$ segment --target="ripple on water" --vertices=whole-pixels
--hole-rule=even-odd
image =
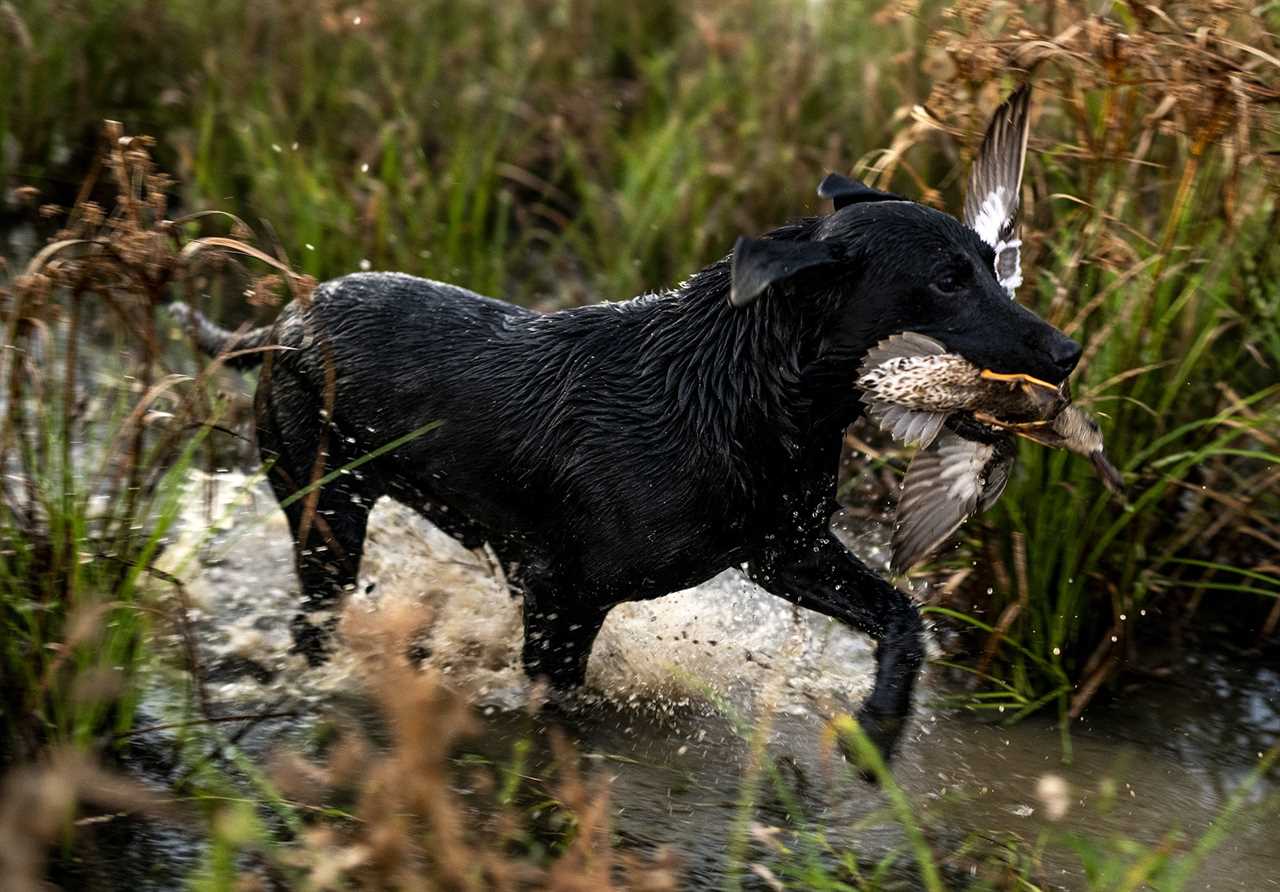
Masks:
[[[872,863],[903,839],[893,826],[857,827],[859,821],[885,804],[875,791],[835,774],[821,742],[825,717],[855,705],[870,686],[874,652],[868,639],[762,592],[733,570],[691,589],[657,600],[619,605],[604,626],[590,661],[587,696],[557,712],[556,723],[568,728],[582,753],[610,774],[617,835],[637,846],[676,845],[685,855],[686,874],[696,886],[718,886],[750,750],[732,723],[736,715],[768,731],[769,749],[791,773],[808,817],[824,828],[832,845],[851,847]],[[936,710],[928,701],[941,682],[926,675],[915,719],[896,763],[899,779],[916,802],[940,815],[932,826],[942,849],[975,830],[991,835],[1007,829],[1032,840],[1046,819],[1036,793],[1049,772],[1073,794],[1063,824],[1085,832],[1158,841],[1174,821],[1193,838],[1204,829],[1257,754],[1280,734],[1280,670],[1251,665],[1246,672],[1212,663],[1189,674],[1191,688],[1150,688],[1124,702],[1141,708],[1095,708],[1073,733],[1076,762],[1062,766],[1057,728],[1036,718],[1008,729]],[[193,478],[192,495],[162,567],[187,581],[196,633],[218,709],[237,713],[287,702],[301,714],[287,721],[265,722],[243,741],[249,752],[262,753],[300,736],[332,710],[371,709],[361,692],[359,660],[343,647],[326,666],[311,670],[289,651],[288,621],[298,605],[287,525],[267,489],[237,474]],[[429,606],[421,638],[426,659],[480,704],[485,733],[478,745],[502,761],[520,737],[534,738],[534,760],[545,758],[546,718],[526,714],[532,688],[519,667],[520,609],[487,559],[465,549],[405,507],[384,499],[373,510],[360,585],[345,622],[404,603]],[[1253,876],[1277,877],[1274,838],[1265,827],[1247,825],[1207,862],[1217,888],[1248,888]],[[844,540],[873,563],[884,558],[887,530],[870,524],[842,531]],[[1078,886],[1080,868],[1072,858],[1050,862],[1055,881]],[[765,822],[785,823],[787,810],[764,799],[758,817]],[[1109,795],[1114,800],[1104,815],[1095,806]]]

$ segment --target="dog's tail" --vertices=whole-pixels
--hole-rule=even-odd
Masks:
[[[174,302],[167,305],[168,313],[192,335],[199,349],[208,356],[222,358],[225,365],[239,369],[251,369],[262,362],[266,352],[263,348],[269,346],[272,326],[265,326],[241,332],[224,329],[209,320],[197,310],[181,302]]]

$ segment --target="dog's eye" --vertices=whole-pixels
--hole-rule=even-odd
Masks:
[[[967,277],[959,270],[946,270],[934,280],[933,285],[934,289],[943,294],[955,294],[965,289],[967,285]]]

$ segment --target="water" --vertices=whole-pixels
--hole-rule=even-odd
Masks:
[[[526,710],[532,691],[519,666],[520,613],[486,556],[469,552],[396,503],[384,501],[373,512],[356,611],[380,609],[399,599],[429,604],[432,615],[422,641],[430,661],[479,704],[484,731],[471,748],[505,764],[517,739],[534,742],[529,771],[536,775],[551,763],[545,733],[552,724],[567,731],[583,755],[609,778],[615,832],[623,844],[647,852],[659,846],[675,847],[692,888],[720,887],[751,746],[735,730],[733,717],[768,732],[768,750],[796,790],[804,821],[823,829],[832,845],[871,865],[904,841],[900,829],[886,820],[858,826],[886,805],[879,791],[847,776],[822,742],[827,716],[854,709],[869,687],[874,655],[868,639],[765,594],[731,570],[692,590],[613,610],[589,663],[588,696],[541,716]],[[928,821],[928,835],[938,851],[952,851],[975,831],[989,838],[1007,831],[1031,843],[1045,827],[1155,842],[1172,829],[1197,839],[1260,753],[1280,739],[1280,668],[1200,656],[1175,680],[1148,684],[1109,707],[1098,707],[1072,728],[1073,762],[1063,765],[1057,727],[1036,718],[1006,729],[937,706],[948,682],[934,672],[925,675],[916,718],[896,763],[897,777]],[[299,717],[261,722],[240,743],[255,756],[283,746],[304,746],[315,723],[334,711],[371,710],[359,687],[354,656],[342,650],[323,668],[308,670],[288,651],[287,623],[296,606],[289,539],[283,516],[265,489],[231,473],[194,487],[175,546],[165,554],[165,568],[188,580],[192,618],[216,710],[230,714],[289,708]],[[1280,833],[1273,824],[1247,819],[1208,860],[1198,889],[1280,889]],[[1079,860],[1056,848],[1041,879],[1065,889],[1083,886]],[[766,793],[755,820],[780,826],[796,816]],[[884,532],[869,526],[854,538],[862,551],[878,549]],[[145,706],[163,715],[163,687]],[[1279,792],[1265,783],[1252,794],[1255,802]],[[1056,806],[1066,814],[1054,822],[1047,812]]]

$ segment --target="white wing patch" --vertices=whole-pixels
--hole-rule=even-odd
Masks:
[[[997,280],[1008,293],[1011,300],[1016,297],[1016,289],[1021,285],[1023,280],[1020,262],[1020,255],[1021,239],[1014,238],[1009,240],[998,240],[995,246],[995,271]]]
[[[994,272],[998,282],[1008,292],[1010,299],[1014,298],[1017,287],[1022,283],[1020,256],[1021,238],[1003,238],[1001,234],[1010,234],[1011,223],[1017,212],[1016,196],[1010,201],[1010,190],[1003,185],[997,185],[983,200],[971,225],[981,240],[992,247],[995,253]]]
[[[1003,185],[996,185],[993,191],[984,196],[975,216],[970,223],[971,228],[977,233],[980,239],[994,249],[998,249],[1000,242],[1000,232],[1010,218],[1013,210],[1007,201],[1008,189]]]

